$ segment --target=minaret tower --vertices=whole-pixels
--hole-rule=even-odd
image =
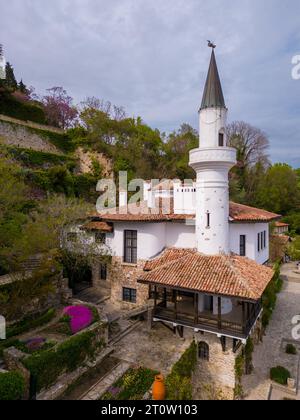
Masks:
[[[196,234],[198,251],[206,255],[210,255],[229,254],[230,250],[229,241],[229,171],[236,163],[236,150],[228,147],[225,130],[228,111],[226,107],[219,75],[214,50],[216,45],[209,43],[212,48],[211,60],[207,78],[201,107],[199,112],[200,118],[200,137],[199,148],[190,152],[190,166],[195,170],[197,175],[196,210]]]

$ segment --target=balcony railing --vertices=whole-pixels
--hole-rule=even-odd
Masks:
[[[154,318],[168,322],[177,323],[184,326],[192,327],[196,329],[205,330],[211,332],[221,333],[231,335],[240,338],[247,338],[257,319],[260,313],[262,308],[260,303],[255,304],[244,322],[241,319],[234,322],[223,317],[225,316],[217,317],[212,314],[210,315],[202,313],[193,314],[192,309],[191,312],[176,311],[170,308],[165,307],[164,303],[157,305],[154,309]]]

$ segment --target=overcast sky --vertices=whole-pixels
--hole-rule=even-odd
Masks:
[[[78,103],[88,96],[96,96],[125,107],[128,115],[141,116],[146,123],[163,131],[169,132],[179,127],[184,121],[198,128],[198,112],[209,62],[210,51],[207,47],[206,40],[211,38],[217,45],[217,58],[230,120],[243,120],[259,127],[268,134],[271,144],[270,154],[273,161],[286,161],[295,166],[300,166],[300,81],[292,78],[292,57],[300,54],[300,0],[292,0],[110,0],[0,0],[0,43],[4,43],[6,59],[14,65],[17,77],[23,77],[25,84],[34,86],[39,94],[53,86],[64,86]]]

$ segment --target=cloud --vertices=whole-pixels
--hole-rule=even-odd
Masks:
[[[184,121],[198,127],[197,109],[200,103],[210,54],[205,41],[212,38],[217,44],[217,57],[231,120],[242,119],[258,126],[270,136],[272,160],[287,161],[300,166],[299,131],[299,114],[300,82],[292,79],[291,57],[300,52],[300,3],[296,0],[285,2],[278,0],[252,0],[236,1],[212,0],[208,2],[196,0],[115,0],[111,2],[103,0],[53,0],[49,2],[37,0],[1,0],[1,41],[5,46],[6,56],[15,66],[17,75],[41,92],[54,85],[63,85],[78,103],[87,96],[97,96],[125,107],[130,115],[141,115],[147,123],[164,131],[170,131],[176,128]]]

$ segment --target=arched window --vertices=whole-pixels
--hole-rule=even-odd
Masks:
[[[198,346],[199,355],[199,359],[207,361],[209,361],[209,348],[208,344],[204,342],[200,342]]]

